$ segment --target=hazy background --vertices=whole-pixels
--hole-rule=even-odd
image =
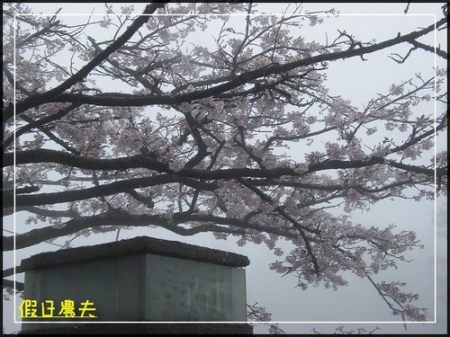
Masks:
[[[376,280],[397,280],[408,282],[408,291],[417,293],[421,296],[415,306],[428,308],[429,323],[409,324],[406,332],[400,317],[393,316],[384,302],[367,280],[362,280],[348,274],[349,285],[335,292],[319,287],[303,291],[295,287],[297,279],[287,276],[283,278],[267,268],[277,258],[263,245],[248,244],[243,247],[238,247],[235,240],[219,241],[206,233],[192,237],[179,237],[165,230],[151,229],[121,230],[120,239],[130,238],[142,235],[185,242],[247,255],[252,263],[246,268],[247,282],[247,303],[265,306],[273,315],[273,321],[282,322],[281,327],[288,333],[311,333],[312,326],[322,333],[329,333],[342,324],[348,329],[364,326],[369,329],[379,326],[378,333],[443,333],[447,331],[446,309],[447,267],[446,244],[446,199],[438,200],[436,204],[430,201],[416,202],[396,199],[379,202],[367,213],[356,212],[352,214],[354,221],[365,226],[374,225],[384,227],[393,222],[399,231],[414,229],[425,248],[406,254],[412,263],[400,265],[398,269],[377,275]],[[344,30],[367,42],[375,37],[378,41],[396,36],[397,32],[405,32],[432,24],[436,20],[430,14],[440,15],[442,3],[411,4],[408,17],[403,14],[406,4],[319,4],[308,3],[303,8],[314,11],[335,7],[343,15],[337,19],[326,19],[323,24],[301,32],[307,40],[324,41],[326,35],[336,37],[336,29]],[[392,83],[410,78],[416,72],[432,76],[435,59],[431,53],[417,51],[409,61],[400,66],[386,57],[391,51],[368,56],[368,61],[364,63],[359,58],[330,63],[328,72],[328,84],[332,94],[339,94],[352,101],[355,106],[360,107],[378,93],[384,93]],[[95,13],[104,13],[103,4],[72,4],[50,3],[46,4],[28,4],[37,12],[54,13],[59,7],[63,8],[61,13],[90,13],[95,6]],[[43,251],[55,251],[61,247],[45,243],[16,251],[16,265],[23,259]],[[14,309],[12,301],[4,301],[3,317],[6,334],[20,330],[20,324],[14,324]],[[116,232],[77,238],[73,242],[73,246],[92,245],[115,240]],[[257,4],[265,13],[279,13],[288,4]],[[11,251],[3,254],[4,268],[13,267],[14,255]],[[23,223],[26,216],[22,213],[17,213],[17,233],[26,232]],[[4,217],[4,228],[13,231],[13,216]],[[437,35],[438,41],[442,49],[447,49],[445,36]],[[439,140],[438,149],[446,148],[446,138],[444,134]],[[146,4],[135,4],[136,13],[141,13]],[[254,333],[264,333],[267,329],[257,326]],[[434,45],[433,36],[429,36],[428,44]],[[285,252],[289,251],[289,244],[285,243]],[[54,241],[62,245],[65,239]],[[114,8],[118,10],[121,4],[114,4]],[[23,281],[23,275],[18,275],[18,280]],[[408,51],[408,46],[398,50]]]

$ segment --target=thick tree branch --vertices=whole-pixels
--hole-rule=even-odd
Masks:
[[[235,234],[245,234],[246,229],[254,229],[259,231],[291,238],[296,238],[297,234],[289,230],[252,223],[248,221],[232,218],[227,218],[210,215],[182,213],[175,213],[172,219],[159,215],[134,215],[123,212],[107,212],[95,216],[72,219],[64,223],[60,228],[50,227],[35,229],[23,234],[18,234],[15,236],[16,242],[16,249],[22,249],[39,243],[45,241],[67,235],[70,235],[89,228],[95,229],[104,226],[127,226],[131,224],[137,227],[153,225],[160,226],[173,232],[180,235],[192,235],[203,232],[219,232]],[[13,243],[15,239],[11,236],[3,237],[3,248],[5,252],[14,249]],[[191,228],[184,228],[176,225],[191,222],[201,222],[205,225],[196,226]],[[233,226],[239,229],[220,226],[218,225]]]
[[[152,14],[159,8],[163,8],[168,1],[164,2],[152,3],[146,6],[142,16],[140,16],[130,25],[126,31],[104,50],[96,56],[75,74],[56,87],[44,93],[35,95],[28,98],[16,105],[16,113],[19,114],[33,107],[39,106],[44,103],[54,101],[53,99],[77,83],[83,81],[91,71],[105,60],[123,45],[137,32],[139,28],[147,22],[149,18],[148,14]],[[12,103],[6,108],[3,114],[3,122],[5,122],[13,116],[13,106]]]
[[[175,174],[175,172],[171,171],[168,164],[140,155],[125,157],[114,159],[99,159],[74,155],[54,150],[44,149],[20,151],[16,152],[16,165],[39,163],[52,163],[59,164],[91,170],[125,170],[135,168],[145,168],[156,171]],[[244,169],[221,169],[209,172],[193,169],[183,169],[176,174],[188,177],[211,180],[214,179],[232,179],[236,177],[260,177],[275,178],[283,175],[294,176],[301,176],[294,169],[288,168],[282,168],[268,169],[264,170],[243,168]],[[370,158],[362,160],[352,160],[348,161],[340,160],[325,160],[321,162],[310,164],[307,172],[301,175],[313,172],[334,169],[362,168],[376,164],[386,164],[385,158],[375,156]],[[395,166],[399,168],[404,167],[411,171],[426,174],[432,176],[435,170],[416,166]],[[13,153],[5,153],[3,159],[3,167],[13,166]],[[394,165],[389,160],[389,165],[394,166]]]
[[[424,50],[430,52],[435,53],[442,58],[447,59],[448,59],[448,53],[441,49],[437,47],[432,47],[419,42],[415,40],[410,41],[410,42],[414,47],[423,49]]]
[[[136,188],[140,188],[173,183],[181,183],[194,188],[198,188],[204,190],[215,190],[215,185],[183,177],[179,177],[168,174],[164,174],[155,176],[125,180],[78,190],[72,190],[61,192],[45,193],[30,195],[16,195],[16,207],[23,207],[54,204],[74,201],[106,196],[124,192],[128,192],[132,189]],[[13,206],[13,204],[10,192],[3,192],[4,203],[4,207],[8,208]]]
[[[5,287],[14,288],[19,292],[24,291],[24,283],[16,281],[15,286],[15,288],[14,286],[14,281],[9,280],[5,279],[3,279],[3,283],[2,285],[3,289]]]
[[[219,95],[259,78],[289,71],[295,69],[325,62],[365,55],[416,39],[429,33],[446,23],[446,17],[434,24],[421,30],[368,46],[332,53],[326,53],[280,65],[276,63],[260,69],[244,73],[227,82],[208,89],[200,90],[175,96],[171,94],[158,96],[150,95],[142,95],[138,96],[129,94],[105,93],[91,96],[80,94],[63,94],[62,92],[83,78],[96,66],[126,41],[117,40],[87,65],[74,77],[65,82],[56,88],[36,97],[29,98],[16,106],[16,113],[20,114],[30,108],[49,102],[66,102],[107,106],[138,106],[161,105],[177,105],[183,102],[190,102],[209,97],[218,97]],[[145,20],[136,20],[130,32],[126,32],[123,36],[131,36],[148,18],[140,16]],[[13,108],[11,104],[4,112],[4,121],[12,118]],[[153,12],[158,7],[153,6]]]
[[[162,175],[146,178],[128,180],[90,188],[88,189],[21,196],[17,196],[16,201],[17,207],[32,206],[81,200],[123,192],[132,188],[145,187],[174,182],[181,182],[191,187],[212,190],[213,186],[187,179],[182,181],[183,177],[187,178],[208,180],[235,179],[240,177],[279,178],[283,176],[297,177],[314,172],[331,169],[340,169],[361,168],[377,164],[386,164],[406,171],[424,174],[433,177],[435,170],[427,168],[399,163],[379,157],[373,157],[367,160],[344,161],[340,160],[327,160],[318,163],[310,164],[306,173],[300,174],[293,169],[288,168],[262,169],[222,169],[210,171],[191,169],[183,169],[176,173],[170,171],[167,164],[159,162],[153,159],[141,156],[136,156],[114,159],[98,159],[82,157],[53,150],[42,149],[17,152],[16,157],[17,164],[51,162],[92,170],[124,170],[132,168],[146,168],[166,173]],[[4,165],[9,167],[12,163],[12,152],[4,155]],[[4,195],[5,203],[4,207],[12,207],[12,201],[9,195]],[[446,173],[448,168],[437,168],[438,177]]]
[[[55,114],[50,115],[34,121],[30,119],[30,118],[26,116],[22,116],[24,120],[28,121],[28,124],[16,131],[16,139],[18,139],[21,135],[25,134],[35,128],[37,128],[42,131],[44,131],[43,125],[56,120],[60,119],[67,114],[82,105],[80,104],[72,104],[67,107],[62,109]],[[2,145],[0,149],[3,153],[3,149],[6,149],[12,143],[14,139],[13,135],[10,135],[5,141]]]

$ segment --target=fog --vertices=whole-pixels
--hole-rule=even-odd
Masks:
[[[374,205],[369,212],[355,212],[351,214],[355,223],[385,227],[392,223],[396,225],[398,230],[414,230],[425,248],[406,253],[406,258],[412,262],[400,264],[398,269],[381,273],[376,279],[405,281],[409,292],[418,293],[420,297],[416,306],[428,308],[428,323],[408,322],[406,331],[401,317],[394,316],[370,283],[353,275],[346,275],[349,285],[336,291],[321,287],[312,287],[304,291],[296,287],[296,279],[288,274],[285,278],[269,269],[269,265],[277,258],[264,246],[250,244],[240,247],[231,239],[227,241],[216,240],[211,235],[201,234],[194,237],[180,237],[161,229],[147,229],[121,230],[120,240],[143,235],[195,244],[242,254],[249,257],[250,265],[246,268],[247,286],[247,302],[265,307],[272,315],[273,322],[277,322],[286,333],[311,333],[313,328],[322,333],[332,333],[336,327],[344,325],[347,330],[362,326],[369,330],[379,327],[376,333],[386,334],[397,333],[447,333],[447,255],[446,198],[435,201],[385,200]],[[305,7],[312,11],[335,7],[343,16],[315,27],[315,31],[310,30],[318,41],[336,33],[336,28],[344,29],[362,39],[382,39],[392,37],[397,33],[430,25],[435,19],[426,13],[440,15],[442,3],[410,4],[408,17],[403,14],[406,4],[319,4],[307,3]],[[333,93],[351,100],[355,106],[360,107],[379,92],[386,92],[390,84],[403,79],[417,71],[432,77],[434,62],[441,62],[432,56],[417,52],[406,65],[401,67],[387,57],[387,53],[367,57],[369,61],[355,60],[337,61],[329,66],[327,83]],[[8,252],[3,254],[4,269],[20,264],[21,260],[43,251],[56,251],[65,242],[61,239],[55,241],[56,246],[44,243],[12,253]],[[91,8],[77,4],[50,3],[46,4],[28,4],[38,12],[52,13],[62,6],[62,13],[91,13]],[[3,318],[5,334],[20,331],[20,323],[13,323],[19,314],[12,299],[4,302]],[[73,242],[73,246],[93,245],[116,240],[116,232],[77,238]],[[285,4],[259,4],[266,12],[277,13]],[[18,212],[16,220],[18,233],[26,232],[22,227],[25,216]],[[13,231],[13,216],[4,217],[4,229]],[[446,148],[446,136],[441,136],[435,149],[441,150]],[[429,41],[430,45],[436,43],[446,50],[446,42],[440,35],[437,41]],[[267,328],[259,323],[255,328],[254,333],[267,333]],[[92,4],[96,9],[95,13],[102,12],[102,4]],[[145,4],[136,4],[136,13],[141,12]],[[286,241],[280,245],[288,252],[289,245]],[[17,281],[23,281],[23,275],[18,275]],[[343,209],[335,209],[336,214],[342,213]],[[119,8],[120,4],[114,4],[115,8]],[[302,150],[293,148],[293,152]],[[15,298],[18,304],[21,298]]]

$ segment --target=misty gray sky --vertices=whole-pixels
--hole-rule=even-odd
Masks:
[[[436,323],[409,324],[406,332],[400,317],[395,317],[367,280],[360,279],[348,274],[349,285],[334,292],[321,286],[303,291],[295,286],[297,280],[293,277],[282,277],[269,269],[269,264],[277,259],[264,245],[247,244],[243,247],[237,247],[236,240],[220,241],[207,234],[203,234],[192,237],[180,237],[163,230],[121,230],[120,239],[144,235],[185,242],[247,255],[252,263],[246,268],[247,286],[247,301],[250,305],[256,302],[273,314],[273,320],[282,323],[281,327],[288,333],[311,333],[312,326],[322,333],[329,333],[342,324],[348,329],[359,327],[372,328],[376,326],[382,328],[377,333],[445,333],[447,329],[445,305],[442,301],[437,304]],[[385,227],[390,223],[396,224],[398,231],[414,229],[425,248],[405,254],[413,262],[400,265],[398,269],[377,275],[377,279],[407,281],[409,291],[418,293],[420,298],[416,306],[429,308],[429,319],[433,321],[435,314],[435,243],[437,241],[438,271],[444,273],[438,276],[437,298],[442,300],[447,286],[446,271],[446,222],[445,214],[446,200],[438,200],[438,220],[434,221],[435,203],[431,201],[384,200],[373,206],[369,213],[352,212],[353,221],[364,225]],[[335,7],[342,15],[339,19],[326,20],[322,25],[313,27],[305,38],[323,42],[326,36],[336,36],[336,29],[343,29],[366,42],[374,39],[378,41],[396,36],[397,32],[405,32],[432,24],[434,14],[440,17],[442,3],[410,4],[408,16],[402,14],[407,4],[318,4],[311,3],[303,5],[311,12]],[[329,65],[328,84],[332,93],[352,101],[354,106],[361,107],[379,92],[386,92],[391,83],[410,78],[416,72],[433,76],[434,56],[419,50],[406,64],[400,66],[387,58],[388,52],[368,57],[367,63],[357,59],[334,62]],[[45,4],[28,4],[38,12],[52,13],[62,6],[62,13],[90,13],[95,6],[95,13],[103,13],[103,4],[80,4],[49,3]],[[92,245],[115,240],[116,232],[75,239],[74,246]],[[22,259],[44,251],[55,251],[58,247],[44,243],[17,252],[16,261],[18,265]],[[4,302],[4,325],[7,333],[19,330],[21,325],[13,323],[14,318],[12,301]],[[269,13],[280,13],[285,4],[259,4],[261,11]],[[5,268],[13,266],[14,255],[8,252],[3,255]],[[442,49],[447,49],[445,37],[438,34],[438,42]],[[439,151],[446,147],[446,140],[443,135],[438,141]],[[10,215],[3,220],[9,230],[13,219]],[[146,4],[135,4],[136,13],[141,13]],[[19,213],[17,217],[17,224],[23,223],[24,215]],[[255,333],[264,333],[267,329],[255,326]],[[18,226],[17,233],[24,233],[24,229]],[[436,236],[436,222],[440,236]],[[434,40],[426,41],[433,46]],[[337,214],[344,210],[333,210]],[[114,4],[117,10],[121,4]],[[398,50],[404,52],[409,47]],[[22,279],[24,275],[19,275],[18,280]],[[352,324],[342,322],[360,322]],[[446,65],[438,59],[442,66]]]

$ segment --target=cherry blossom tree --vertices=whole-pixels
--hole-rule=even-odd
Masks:
[[[447,27],[447,8],[435,24],[381,41],[361,41],[347,31],[330,32],[324,45],[298,33],[310,26],[320,25],[333,11],[318,13],[290,5],[283,15],[261,15],[254,3],[233,3],[150,3],[139,16],[130,5],[117,10],[106,4],[107,15],[74,23],[64,16],[37,16],[24,3],[5,4],[3,26],[3,216],[22,212],[29,215],[25,224],[18,224],[27,233],[3,236],[4,250],[22,249],[66,236],[68,245],[77,236],[139,227],[162,228],[184,237],[207,232],[219,240],[236,237],[240,246],[249,242],[266,245],[276,256],[270,268],[279,273],[296,276],[300,289],[319,284],[336,289],[347,284],[343,272],[351,272],[371,283],[393,313],[409,320],[426,320],[425,309],[413,306],[418,295],[404,291],[404,282],[377,281],[378,274],[406,260],[403,253],[421,246],[413,231],[397,231],[393,225],[368,226],[351,222],[351,212],[388,198],[431,199],[447,193],[447,152],[432,153],[435,137],[447,128],[447,110],[438,110],[435,117],[432,108],[435,101],[446,103],[445,69],[437,68],[429,79],[418,73],[388,87],[359,109],[347,98],[335,95],[326,87],[327,68],[332,61],[363,58],[403,45],[405,53],[392,52],[390,62],[397,62],[399,67],[415,53],[433,53],[446,60],[447,51],[427,44],[421,39]],[[285,252],[277,245],[281,239],[291,242],[296,249]],[[201,37],[215,32],[211,44],[202,43]],[[4,284],[9,285],[12,269],[4,271]],[[261,307],[253,306],[253,316],[261,312]]]

